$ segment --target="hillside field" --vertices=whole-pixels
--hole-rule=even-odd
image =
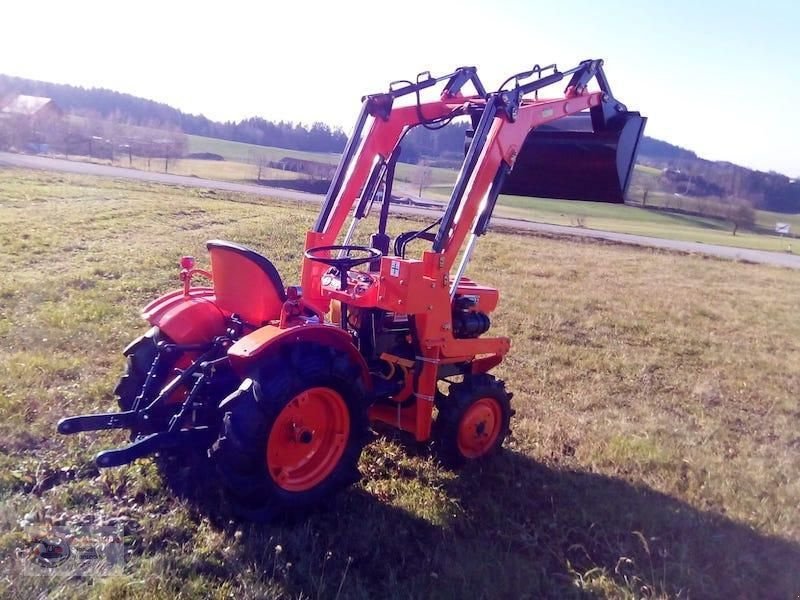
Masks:
[[[782,214],[759,210],[755,211],[758,232],[740,230],[734,237],[731,223],[718,218],[689,215],[662,210],[644,209],[637,206],[619,205],[591,202],[578,202],[509,196],[501,196],[496,214],[558,225],[583,226],[593,229],[678,240],[782,252],[790,248],[795,252],[800,252],[800,241],[766,233],[773,230],[777,222],[789,223],[795,236],[800,232],[800,215]],[[189,136],[189,152],[214,152],[234,163],[192,160],[179,160],[172,172],[230,180],[255,179],[256,168],[253,164],[255,156],[264,156],[273,161],[286,156],[336,164],[339,155],[304,152],[264,147],[197,136]],[[639,164],[635,168],[635,176],[629,192],[631,198],[640,198],[644,184],[650,187],[649,202],[654,208],[669,206],[671,194],[651,190],[659,188],[656,181],[660,173],[658,169]],[[431,168],[430,183],[424,186],[423,198],[445,202],[449,198],[457,173],[452,169]],[[395,188],[396,193],[417,196],[419,192],[418,166],[401,163],[398,167],[398,183]],[[274,169],[268,169],[263,178],[290,178],[295,175]]]
[[[720,219],[627,205],[590,202],[579,202],[512,196],[500,196],[498,214],[540,222],[561,225],[586,227],[591,229],[710,244],[782,252],[791,247],[794,253],[800,252],[800,239],[740,229],[734,237],[731,223]],[[791,224],[793,232],[800,231],[800,215],[780,215],[763,211],[756,211],[759,224],[766,229],[782,219]]]
[[[188,143],[187,152],[209,152],[221,155],[227,160],[248,163],[254,163],[257,157],[262,157],[272,161],[276,161],[288,157],[325,163],[334,165],[338,164],[340,154],[333,153],[318,153],[255,145],[192,135],[187,135]],[[430,184],[454,184],[457,174],[456,170],[437,167],[430,167]],[[412,181],[417,171],[417,166],[403,163],[398,163],[395,176],[401,181]]]
[[[497,215],[552,224],[685,241],[780,252],[800,252],[800,215],[756,210],[756,231],[740,229],[734,237],[731,222],[718,218],[697,216],[668,210],[675,203],[672,194],[650,190],[647,210],[635,204],[618,205],[592,202],[579,202],[510,196],[501,196],[496,210]],[[193,159],[170,159],[166,166],[164,159],[135,157],[130,162],[126,155],[116,155],[113,165],[160,172],[167,168],[169,173],[225,181],[256,183],[259,170],[257,164],[258,160],[278,161],[285,156],[335,165],[339,158],[337,154],[317,153],[262,146],[199,136],[188,135],[188,152],[211,152],[225,157],[224,161]],[[453,169],[427,167],[429,176],[422,190],[424,201],[447,202],[457,175]],[[400,163],[394,190],[396,195],[416,198],[420,196],[419,166]],[[656,179],[661,171],[644,165],[636,165],[635,178],[627,196],[639,202],[645,181],[651,189],[657,189]],[[262,184],[273,186],[284,186],[284,182],[300,179],[305,175],[264,166],[260,169]],[[777,222],[789,223],[792,229],[792,236],[787,237],[771,234]],[[108,160],[74,157],[70,159],[112,164]],[[309,191],[305,186],[286,183],[286,187]],[[325,188],[315,184],[311,192],[320,193]]]
[[[90,462],[96,451],[125,442],[122,432],[59,437],[54,426],[63,415],[114,408],[112,391],[123,364],[122,348],[145,329],[137,310],[158,294],[178,286],[178,258],[191,253],[205,263],[204,241],[219,237],[249,245],[274,260],[286,283],[296,282],[304,232],[314,219],[313,207],[252,196],[19,169],[1,169],[0,178],[0,452],[0,597],[137,599],[318,598],[796,598],[800,590],[800,436],[800,321],[797,317],[800,272],[617,245],[493,233],[480,240],[469,275],[502,291],[491,331],[512,337],[512,353],[495,371],[515,394],[512,434],[502,455],[457,473],[442,468],[427,449],[380,437],[367,448],[360,462],[363,480],[308,518],[266,526],[235,522],[219,499],[211,468],[200,500],[170,494],[152,460],[99,473]],[[20,522],[101,523],[113,520],[124,525],[127,564],[116,575],[91,582],[22,575],[15,551],[29,543]],[[397,219],[394,233],[419,226]]]

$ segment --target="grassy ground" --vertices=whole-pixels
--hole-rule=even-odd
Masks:
[[[798,433],[800,370],[799,272],[611,245],[494,234],[480,244],[470,274],[503,290],[493,330],[513,337],[512,353],[496,371],[514,392],[517,411],[504,455],[456,474],[442,468],[425,451],[382,438],[369,446],[361,462],[364,481],[331,502],[330,509],[293,523],[255,526],[229,521],[223,505],[199,506],[168,493],[151,461],[99,473],[88,464],[95,451],[123,441],[122,434],[56,436],[53,425],[64,414],[110,408],[123,346],[143,329],[136,312],[143,303],[177,284],[177,259],[184,252],[202,256],[205,239],[220,237],[251,245],[274,260],[288,283],[296,279],[302,233],[315,216],[307,207],[256,198],[130,182],[17,170],[0,170],[0,450],[0,596],[12,598],[63,597],[124,598],[510,598],[568,597],[795,598],[800,591],[800,439]],[[12,552],[26,542],[19,521],[123,521],[129,553],[123,573],[93,583],[20,576]]]
[[[198,159],[183,159],[170,159],[166,164],[166,171],[172,174],[197,177],[221,181],[229,181],[250,183],[255,181],[258,175],[258,168],[256,164],[231,161],[218,161]],[[93,160],[91,162],[104,162],[111,165],[161,173],[165,172],[165,160],[161,158],[153,158],[118,156],[112,161],[108,159],[103,161]],[[261,172],[262,179],[298,179],[299,174],[285,170],[266,167],[262,167]],[[88,157],[74,157],[73,160],[88,159]]]
[[[498,205],[501,209],[500,214],[549,223],[648,236],[660,238],[774,251],[786,251],[789,244],[795,241],[793,251],[800,251],[800,241],[773,235],[740,230],[734,237],[730,223],[719,219],[668,212],[624,205],[589,202],[574,202],[512,196],[501,196]],[[777,213],[768,213],[758,218],[768,223]]]
[[[756,210],[757,222],[756,220],[758,226],[768,229],[774,229],[776,223],[780,222],[790,224],[792,233],[797,234],[800,230],[800,214],[790,214],[771,212],[772,211]]]
[[[335,165],[339,162],[339,153],[319,153],[256,145],[233,141],[194,135],[186,135],[188,143],[187,153],[209,152],[221,155],[228,161],[246,162],[252,162],[255,157],[261,156],[269,160],[279,160],[284,157],[288,157],[315,161]]]
[[[210,152],[222,155],[228,160],[246,163],[252,163],[256,157],[263,157],[272,161],[277,161],[284,157],[289,157],[326,163],[334,165],[338,164],[340,154],[332,153],[320,153],[291,150],[280,148],[262,146],[192,135],[187,135],[188,147],[187,152]],[[458,174],[455,170],[437,167],[426,167],[430,174],[429,180],[431,184],[448,184],[452,187]],[[396,176],[400,181],[413,181],[417,174],[418,166],[401,163],[397,165]]]
[[[560,225],[583,226],[593,229],[671,239],[773,251],[798,251],[800,243],[792,238],[740,230],[734,237],[731,223],[715,218],[694,216],[660,210],[646,210],[636,206],[501,196],[497,210],[498,215]],[[211,161],[192,159],[172,160],[168,167],[170,173],[227,181],[253,182],[257,176],[256,156],[276,161],[284,157],[293,157],[334,164],[338,161],[338,154],[304,152],[189,135],[187,152],[211,152],[224,156],[226,161]],[[657,191],[659,170],[643,165],[636,165],[634,183],[629,194],[629,198],[640,198],[643,182],[648,182],[648,205],[666,207],[676,204],[672,195]],[[430,178],[422,193],[424,198],[444,202],[448,200],[457,175],[455,170],[429,167]],[[396,195],[419,196],[419,167],[400,163],[397,170]],[[772,231],[777,222],[790,223],[793,233],[800,231],[800,215],[789,215],[756,210],[756,225],[763,231]],[[164,159],[134,158],[131,165],[125,155],[115,157],[115,165],[162,172],[164,168]],[[272,181],[299,178],[299,174],[265,167],[262,171],[262,179]]]
[[[642,209],[638,207],[586,202],[568,202],[544,199],[502,196],[498,205],[498,214],[560,225],[585,226],[594,229],[672,239],[774,251],[786,251],[792,241],[779,236],[743,231],[733,237],[731,224],[719,219]],[[259,152],[276,161],[284,155],[335,163],[339,155],[307,153],[268,148],[189,135],[189,150],[193,152],[216,152],[230,160],[247,161]],[[447,201],[457,174],[453,170],[433,168],[430,183],[424,189],[423,196],[434,200]],[[229,173],[248,172],[255,168],[243,164],[236,168],[220,163],[212,166],[187,164],[201,161],[180,161],[188,165],[176,168],[182,173],[215,178],[214,171],[220,170],[220,178],[229,179]],[[756,225],[767,230],[773,229],[776,222],[789,222],[795,231],[800,230],[800,215],[784,215],[756,210]],[[401,164],[398,168],[399,183],[395,188],[397,193],[419,195],[418,184],[414,184],[417,166]],[[636,182],[649,181],[651,188],[658,183],[652,183],[660,174],[659,169],[636,164]],[[650,190],[648,197],[651,204],[660,205],[669,200],[665,194]],[[631,195],[640,193],[633,189]],[[794,252],[800,244],[795,243]]]

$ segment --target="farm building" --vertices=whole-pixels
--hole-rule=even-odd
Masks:
[[[51,98],[32,96],[20,94],[12,97],[4,103],[0,109],[0,113],[23,116],[35,120],[55,118],[59,118],[63,116],[63,111]]]
[[[59,130],[64,114],[61,108],[50,98],[31,96],[20,94],[7,98],[4,102],[0,102],[0,149],[15,149],[43,153],[48,151],[49,147],[48,143],[54,132]]]

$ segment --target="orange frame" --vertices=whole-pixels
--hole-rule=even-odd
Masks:
[[[421,260],[383,256],[372,286],[361,292],[352,287],[346,290],[323,286],[321,279],[327,267],[305,257],[302,269],[302,285],[305,301],[327,313],[330,300],[338,300],[351,306],[380,308],[413,316],[420,347],[416,362],[414,389],[417,402],[409,407],[376,405],[371,409],[371,417],[412,433],[419,442],[430,438],[434,401],[437,393],[438,367],[443,364],[468,362],[472,364],[472,372],[484,372],[499,364],[510,349],[510,339],[503,337],[484,337],[472,339],[457,339],[453,336],[451,318],[450,273],[502,163],[512,166],[529,132],[537,126],[598,105],[603,100],[600,91],[576,95],[572,89],[564,99],[524,100],[513,122],[500,113],[495,117],[476,169],[467,186],[463,202],[450,230],[442,252],[425,252]],[[330,215],[321,231],[308,231],[304,249],[335,244],[368,178],[376,160],[388,160],[407,128],[420,124],[416,105],[392,109],[385,118],[375,116],[355,156],[352,171],[339,192]],[[485,99],[456,95],[420,105],[420,111],[429,119],[450,114],[455,110],[466,112],[467,105],[485,103]],[[490,288],[478,288],[469,281],[459,283],[458,293],[484,294],[496,304],[498,293]]]

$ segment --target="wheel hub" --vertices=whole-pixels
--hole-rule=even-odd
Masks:
[[[343,398],[335,389],[324,387],[315,387],[303,391],[290,400],[276,418],[267,440],[266,457],[267,470],[277,485],[288,491],[299,492],[308,490],[322,483],[335,469],[345,450],[350,430],[349,411]]]
[[[293,427],[295,427],[294,437],[296,442],[303,444],[310,444],[313,440],[313,432],[310,430],[302,426],[298,427],[293,424]]]
[[[498,438],[502,427],[502,409],[496,398],[486,397],[477,400],[470,405],[464,413],[459,424],[457,444],[459,450],[465,458],[477,458],[489,452]]]

